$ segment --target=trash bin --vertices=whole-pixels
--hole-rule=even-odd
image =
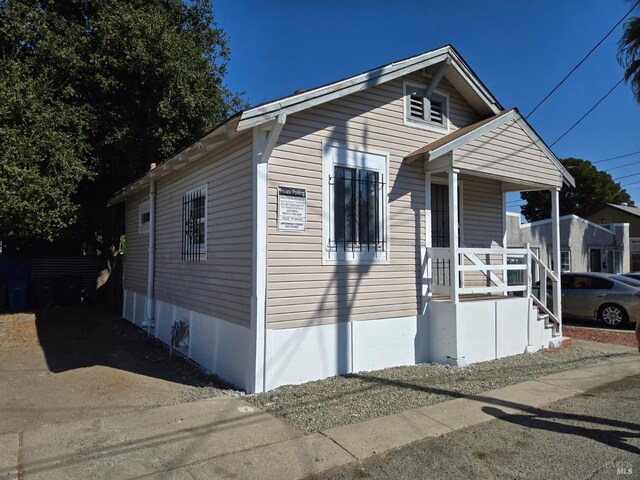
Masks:
[[[71,276],[59,277],[57,297],[58,304],[67,306],[68,305],[80,304],[81,294],[81,283],[79,277]]]
[[[28,303],[28,280],[24,279],[14,279],[8,281],[8,305],[10,311],[26,311]]]
[[[4,281],[0,280],[0,312],[4,312],[8,309],[7,300],[7,285],[6,281]]]
[[[55,282],[53,278],[37,278],[32,280],[32,301],[35,307],[46,307],[55,305]]]

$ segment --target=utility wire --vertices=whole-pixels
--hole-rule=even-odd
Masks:
[[[640,150],[634,152],[622,155],[606,158],[591,162],[593,164],[601,163],[610,161],[635,155],[640,154]]]
[[[554,142],[549,146],[552,147],[557,143],[580,123],[604,100],[621,84],[625,77],[623,77],[592,107],[577,121],[566,131]]]
[[[623,187],[631,186],[633,185],[640,184],[640,181],[636,181],[634,182],[622,185],[620,186]]]
[[[587,59],[609,36],[624,20],[636,7],[640,2],[640,0],[637,0],[631,8],[614,26],[586,55],[578,64],[574,66],[568,74],[545,96],[525,118],[525,120],[530,116],[553,94]]]
[[[611,168],[605,169],[607,170],[601,170],[607,172],[608,172],[622,168],[638,165],[638,161],[635,161],[635,162],[623,165],[618,166]]]
[[[633,174],[632,174],[616,178],[616,179],[613,180],[616,181],[616,182],[623,179],[632,177],[640,175],[640,173],[635,173]]]

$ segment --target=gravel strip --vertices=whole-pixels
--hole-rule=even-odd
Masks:
[[[541,351],[533,354],[519,355],[460,368],[436,364],[423,364],[334,377],[295,386],[283,386],[266,393],[246,397],[247,401],[284,420],[295,427],[309,433],[359,422],[468,395],[476,394],[533,379],[553,373],[594,364],[600,361],[621,354],[604,354],[585,347],[573,346],[566,348]]]
[[[563,325],[563,334],[573,339],[620,345],[632,347],[636,347],[637,343],[634,331],[614,331],[607,329],[576,327],[572,327]]]

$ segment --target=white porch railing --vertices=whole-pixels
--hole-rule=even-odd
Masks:
[[[513,292],[523,292],[523,295],[531,299],[541,312],[548,315],[550,321],[557,326],[556,331],[560,329],[561,321],[547,305],[548,290],[547,285],[548,279],[552,283],[554,295],[560,294],[558,277],[531,251],[528,244],[525,248],[457,248],[454,258],[451,248],[427,248],[423,276],[423,282],[427,284],[426,295],[447,295],[453,303],[458,303],[460,295],[471,294],[488,294],[507,295]],[[539,272],[540,286],[539,298],[534,295],[532,281],[533,268]]]

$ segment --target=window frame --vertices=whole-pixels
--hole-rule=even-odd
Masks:
[[[138,207],[138,233],[148,233],[150,228],[150,203],[148,200],[141,203]],[[149,214],[149,219],[145,222],[142,221],[142,216],[145,214]]]
[[[640,255],[640,237],[630,237],[630,251],[631,255]],[[639,247],[638,250],[634,249],[634,242],[636,242]]]
[[[437,88],[432,92],[443,99],[443,122],[442,124],[428,120],[411,117],[410,112],[410,96],[407,92],[408,87],[413,87],[425,90],[429,87],[421,83],[404,80],[403,83],[403,119],[404,125],[408,126],[421,128],[441,133],[448,133],[450,130],[450,98],[449,94]],[[424,101],[423,111],[427,111],[427,105]]]
[[[188,235],[185,229],[185,225],[184,210],[183,211],[181,222],[181,230],[182,240],[181,253],[182,261],[191,263],[196,262],[200,262],[208,259],[208,218],[209,214],[208,203],[208,182],[197,187],[187,191],[180,197],[181,202],[184,209],[184,202],[189,195],[199,192],[202,192],[204,199],[204,215],[202,218],[204,226],[204,242],[199,244],[200,246],[198,252],[197,258],[187,258],[190,253],[186,248]]]
[[[323,151],[322,160],[323,164],[322,187],[322,264],[351,263],[389,263],[391,246],[389,231],[388,171],[389,163],[389,153],[357,146],[340,144],[332,142],[323,142]],[[330,177],[334,177],[335,166],[342,167],[368,170],[378,172],[380,180],[383,184],[379,197],[381,217],[385,220],[380,222],[381,238],[385,239],[385,250],[368,250],[341,251],[331,249],[329,245],[331,239],[330,235],[333,230],[335,211],[335,202],[333,190],[330,186]]]
[[[561,266],[560,270],[561,274],[564,273],[568,273],[572,272],[571,257],[571,250],[567,248],[561,248],[560,251],[561,257],[560,255]],[[549,256],[549,266],[551,271],[555,271],[554,266],[554,261],[553,250],[549,248],[548,252]],[[563,254],[567,254],[568,262],[568,269],[566,270],[563,269],[563,262],[562,258]]]
[[[622,251],[618,248],[607,248],[605,252],[605,257],[607,265],[606,266],[607,273],[617,274],[621,274],[623,270]],[[618,255],[618,261],[616,266],[619,266],[619,271],[612,271],[612,265],[609,264],[609,253],[613,257],[611,258],[612,262],[615,262],[615,255],[616,251]]]

